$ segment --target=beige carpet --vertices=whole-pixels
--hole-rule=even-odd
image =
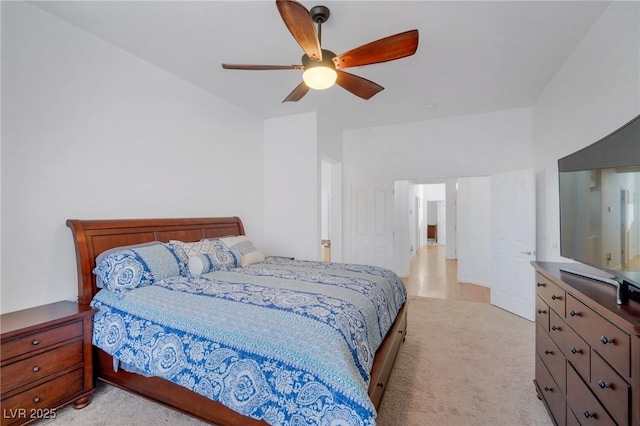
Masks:
[[[435,299],[418,298],[410,300],[408,335],[401,349],[379,411],[378,426],[447,426],[483,425],[500,426],[532,425],[541,426],[552,425],[542,403],[537,398],[533,383],[534,371],[534,324],[490,305],[480,303]],[[66,425],[71,424],[92,426],[139,425],[203,425],[204,423],[125,392],[119,389],[100,383],[91,404],[82,411],[67,407],[59,411],[56,418],[42,423],[49,425]]]

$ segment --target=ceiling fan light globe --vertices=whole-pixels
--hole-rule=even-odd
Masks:
[[[314,66],[316,67],[311,67],[305,70],[303,74],[303,79],[306,85],[310,88],[318,90],[324,90],[334,85],[337,78],[337,74],[335,69],[323,66]]]

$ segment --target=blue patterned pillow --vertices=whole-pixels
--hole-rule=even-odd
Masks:
[[[152,284],[157,281],[170,277],[184,274],[187,268],[187,261],[182,248],[171,244],[158,243],[134,248],[125,248],[109,252],[98,264],[93,272],[102,283],[103,287],[110,290],[121,298],[126,292],[135,288]]]
[[[215,250],[215,251],[199,254],[189,257],[188,267],[191,275],[196,276],[216,270],[228,270],[237,267],[239,262],[238,256],[236,256],[233,252],[226,250]]]
[[[241,256],[239,252],[233,250],[229,250],[222,242],[217,239],[204,239],[197,242],[189,242],[189,243],[173,240],[170,242],[180,247],[188,257],[188,268],[191,275],[195,276],[215,270],[227,270],[238,267],[240,263]]]

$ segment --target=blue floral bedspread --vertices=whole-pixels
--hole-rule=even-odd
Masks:
[[[162,377],[221,403],[244,415],[263,420],[272,425],[375,425],[375,409],[368,396],[367,391],[374,354],[393,322],[407,295],[400,278],[391,271],[371,266],[301,261],[268,257],[265,262],[226,271],[217,271],[197,277],[174,277],[130,291],[122,299],[107,290],[100,290],[91,304],[100,310],[94,319],[93,343],[122,362],[147,374]]]

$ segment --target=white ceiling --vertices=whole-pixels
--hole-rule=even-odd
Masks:
[[[320,3],[330,7],[331,17],[322,27],[322,46],[338,54],[377,39],[414,28],[419,30],[420,40],[416,54],[405,59],[346,70],[382,85],[385,89],[366,102],[337,86],[324,91],[311,91],[297,103],[281,102],[301,81],[301,70],[249,71],[223,70],[220,63],[272,64],[281,65],[301,64],[302,51],[285,26],[273,1],[44,1],[31,3],[207,91],[263,118],[272,118],[317,110],[345,129],[357,128],[530,106],[610,2],[606,1],[327,1],[302,1],[308,9]]]

